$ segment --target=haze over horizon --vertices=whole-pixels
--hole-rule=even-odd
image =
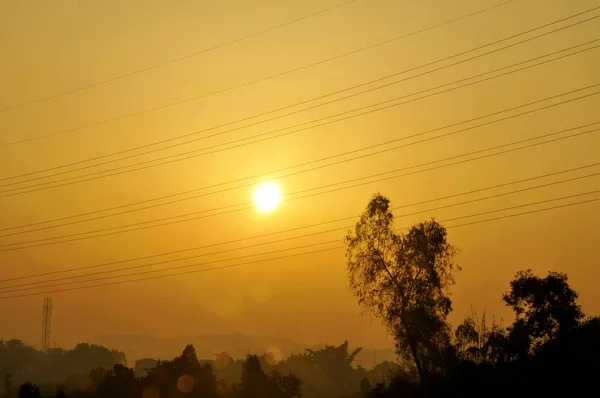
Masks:
[[[455,162],[445,159],[484,150],[497,147],[540,136],[598,122],[600,55],[597,46],[598,20],[587,14],[436,65],[422,66],[597,7],[594,0],[519,0],[419,33],[407,35],[503,3],[499,0],[422,1],[358,0],[256,36],[238,39],[342,3],[338,1],[223,0],[218,2],[102,1],[27,2],[11,0],[0,3],[0,53],[10,61],[0,65],[0,338],[18,338],[37,347],[41,344],[42,298],[53,297],[52,342],[64,348],[105,335],[140,335],[179,340],[202,334],[266,336],[307,345],[348,343],[371,349],[392,349],[395,342],[379,321],[363,314],[349,288],[343,245],[345,234],[376,191],[390,197],[400,227],[435,218],[448,228],[448,240],[459,249],[457,260],[462,268],[452,289],[453,311],[449,318],[454,326],[474,310],[507,323],[512,316],[500,298],[517,271],[528,268],[541,275],[550,270],[567,273],[585,313],[600,313],[600,274],[596,252],[600,219],[598,176],[581,177],[598,171],[600,136],[592,132],[564,140],[408,175],[412,171]],[[533,59],[581,44],[547,60],[589,48],[581,53],[426,98],[432,89],[514,64],[531,65]],[[425,97],[388,109],[274,138],[278,133],[302,129],[294,126],[404,96],[390,103]],[[278,257],[272,260],[204,272],[97,287],[86,286],[174,273],[173,267],[210,268]],[[563,101],[560,105],[421,143],[416,141]],[[451,67],[446,65],[553,30],[558,31]],[[594,199],[588,203],[488,222],[491,218]],[[171,156],[177,160],[190,150],[206,154],[158,166],[134,165]],[[536,101],[540,103],[483,120],[448,126]],[[274,181],[278,190],[255,196],[260,181]],[[564,173],[475,193],[465,193],[554,173]],[[292,105],[365,83],[360,87],[300,106]],[[44,276],[38,275],[106,263],[113,265]],[[382,150],[386,152],[325,167],[319,166]],[[345,99],[341,97],[403,79],[407,80]],[[83,278],[95,273],[116,278],[85,283]],[[182,253],[124,263],[120,261],[178,251]],[[124,271],[128,267],[176,259],[180,260]],[[241,122],[235,122],[287,106],[285,110]],[[432,133],[393,143],[383,143],[426,132]],[[574,178],[564,182],[528,190],[524,188]],[[323,249],[333,250],[292,257],[285,256]],[[76,275],[81,278],[28,285]],[[293,113],[335,99],[340,101]],[[156,198],[160,201],[129,206]],[[479,214],[514,207],[494,214]],[[520,190],[493,198],[480,198]]]

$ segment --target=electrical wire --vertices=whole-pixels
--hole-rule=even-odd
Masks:
[[[19,284],[6,287],[0,287],[0,293],[6,293],[4,289],[10,289],[9,293],[26,290],[36,289],[35,285],[57,282],[85,277],[94,276],[143,268],[169,263],[228,253],[235,251],[242,250],[300,239],[328,233],[346,230],[353,227],[351,225],[343,227],[331,229],[308,234],[240,247],[202,254],[152,263],[90,273],[79,275],[57,278],[49,280]],[[590,174],[520,189],[456,203],[394,216],[395,219],[426,213],[463,205],[481,202],[483,201],[530,191],[593,177],[600,176],[600,172]],[[329,224],[354,219],[361,215],[356,215],[350,217],[319,223],[319,225]],[[28,287],[27,289],[23,289],[13,290],[13,288]],[[316,245],[332,243],[332,241],[315,244]],[[417,205],[419,203],[402,206],[408,207]],[[573,169],[560,172],[562,173],[574,171]],[[493,188],[483,188],[478,191],[488,190]],[[57,285],[43,286],[50,287],[61,286],[62,284]],[[309,247],[314,245],[301,246],[301,248]],[[431,199],[427,202],[436,201],[436,199]],[[512,182],[508,184],[515,184],[518,182]],[[397,207],[389,210],[397,210]],[[595,191],[591,193],[596,193],[600,191]],[[458,195],[467,195],[465,193]],[[202,264],[211,264],[212,262]],[[598,162],[596,166],[600,165]]]
[[[361,148],[331,156],[291,166],[268,173],[270,175],[320,162],[387,145],[407,139],[416,137],[485,118],[508,112],[579,91],[575,90],[555,96],[549,97],[536,101],[481,116],[412,135]],[[238,179],[226,182],[151,199],[85,213],[34,223],[1,229],[0,232],[34,226],[97,214],[103,212],[116,210],[137,205],[170,198],[247,180],[267,176],[263,174]],[[563,104],[559,103],[532,110],[470,127],[417,142],[418,143],[463,132],[504,121]],[[281,178],[348,162],[354,160],[360,159],[398,149],[415,144],[411,144],[385,149],[369,154],[359,156],[315,167],[279,177]],[[101,216],[88,220],[82,220],[59,225],[59,226],[76,224],[82,222],[124,214],[160,206],[165,204],[158,204],[139,209],[134,209],[114,214]],[[212,194],[208,193],[165,203],[171,204]],[[219,193],[252,185],[247,184],[242,186],[220,190],[214,193]],[[540,138],[573,130],[569,129],[539,137]],[[595,122],[574,128],[575,129],[592,126],[599,122]],[[43,228],[46,229],[53,228],[54,226]]]
[[[134,71],[119,75],[94,83],[83,86],[77,88],[23,103],[0,109],[0,113],[6,112],[15,109],[75,93],[94,87],[125,78],[165,66],[203,54],[242,41],[271,32],[278,29],[297,23],[355,2],[357,0],[348,0],[338,4],[325,8],[307,15],[279,24],[275,26],[257,31],[220,44],[214,45],[210,47],[179,57],[160,63],[145,67]]]
[[[208,265],[216,263],[221,263],[227,261],[236,260],[265,255],[312,247],[334,243],[340,243],[339,238],[325,242],[321,242],[281,249],[273,250],[264,253],[260,253],[249,255],[244,255],[225,259],[213,260],[196,264],[179,266],[166,269],[162,269],[137,272],[123,275],[116,275],[88,280],[71,282],[64,282],[38,287],[30,287],[11,290],[6,290],[0,289],[0,294],[12,293],[37,289],[55,287],[90,282],[95,282],[101,280],[105,280],[114,279],[122,277],[134,276],[164,271],[183,269],[203,265]],[[112,271],[107,271],[103,272],[99,272],[91,275],[83,275],[80,277],[85,277],[109,273]],[[187,259],[202,257],[213,254],[209,254],[189,257]],[[146,265],[135,267],[138,268],[146,267]],[[8,289],[11,289],[17,286],[12,286]],[[117,273],[123,270],[116,270]],[[49,281],[39,282],[41,283],[45,283]]]
[[[13,145],[45,138],[111,122],[173,106],[240,88],[258,83],[310,68],[384,45],[421,33],[456,22],[481,13],[489,11],[516,1],[517,0],[510,0],[496,5],[437,24],[380,42],[353,50],[349,52],[288,70],[244,83],[215,91],[158,107],[110,119],[106,119],[101,121],[71,129],[62,130],[52,133],[40,136],[4,144],[0,144],[0,149],[4,146]],[[559,22],[577,17],[593,11],[600,8],[600,6],[563,19]],[[150,146],[155,145],[162,142],[158,142],[147,145]],[[547,25],[549,26],[558,22]],[[105,155],[104,157],[113,155]]]
[[[198,216],[191,218],[180,220],[169,221],[168,220],[230,208],[244,205],[243,203],[218,208],[155,220],[141,222],[98,230],[77,233],[56,237],[33,240],[2,245],[0,245],[0,252],[18,250],[89,239],[142,230],[169,225],[242,211],[251,210],[252,206],[205,215]],[[432,167],[431,168],[382,178],[377,180],[364,182],[348,186],[330,189],[325,191],[307,194],[306,195],[287,199],[287,201],[297,200],[357,187],[424,172],[447,167],[452,165],[465,163],[493,156],[540,145],[541,144],[532,144],[525,147],[511,149],[491,155],[486,155],[476,158],[468,159],[449,164]],[[358,178],[351,180],[296,192],[292,194],[304,193],[338,185],[342,185],[382,175],[394,173],[404,169],[399,169],[370,176]],[[546,142],[553,142],[586,134],[593,132],[600,131],[600,127],[596,129],[584,132],[577,133],[570,136],[554,139]],[[163,221],[167,221],[161,224],[146,225]],[[99,234],[91,236],[83,236],[93,233]],[[59,241],[49,242],[56,239],[64,239]],[[128,230],[118,230],[123,228],[132,228]],[[414,166],[408,168],[418,167],[420,166]]]
[[[431,137],[418,141],[382,150],[377,152],[335,162],[315,167],[311,169],[285,174],[278,178],[284,178],[304,173],[313,170],[319,169],[386,152],[445,137],[515,117],[548,108],[557,104],[552,105],[528,111],[485,123]],[[249,186],[252,184],[248,184],[241,186],[228,188],[199,195],[193,197],[175,200],[169,202],[152,205],[143,208],[126,210],[121,212],[108,215],[104,215],[82,220],[73,221],[51,226],[47,226],[33,229],[5,234],[0,234],[0,238],[10,236],[50,229],[120,215],[176,203],[200,197],[224,192]],[[510,143],[460,155],[412,166],[405,168],[393,170],[392,172],[397,172],[412,168],[420,167],[458,158],[472,155],[484,152],[548,137],[583,128],[591,127],[600,123],[600,122],[594,122],[588,124]],[[39,225],[45,223],[70,219],[90,214],[96,214],[99,212],[113,210],[114,208],[72,216],[65,217],[49,221],[30,224],[22,226],[6,228],[0,231],[0,232]],[[206,210],[197,213],[202,213],[221,210],[225,209],[249,204],[249,202],[241,204]],[[126,207],[130,205],[119,206],[118,207],[121,208]],[[421,133],[415,135],[421,135]]]
[[[172,255],[186,253],[192,251],[239,243],[251,240],[273,236],[326,225],[339,222],[351,220],[358,216],[352,216],[309,225],[258,235],[205,245],[139,257],[116,261],[72,268],[42,273],[32,274],[24,276],[5,279],[0,279],[0,283],[17,281],[20,280],[54,275],[99,268],[114,265]],[[599,166],[599,162],[573,168],[526,178],[505,183],[498,184],[482,188],[444,196],[404,205],[398,206],[391,208],[392,211],[425,204],[454,198],[509,186],[564,174]]]
[[[136,282],[142,280],[155,279],[221,269],[256,263],[323,252],[344,248],[342,246],[286,256],[236,264],[199,270],[195,270],[182,273],[156,276],[154,277],[123,281],[112,283],[95,285],[48,292],[35,293],[19,296],[0,297],[0,299],[5,299],[65,291],[78,290],[82,288],[89,288],[105,286],[116,284]],[[187,265],[166,270],[153,270],[140,273],[136,273],[95,279],[87,281],[80,281],[70,283],[87,283],[116,278],[136,276],[150,273],[168,271],[174,269],[180,269],[209,264],[217,262],[238,260],[244,258],[278,253],[291,250],[295,250],[327,244],[335,243],[337,240],[278,250],[246,256],[237,257],[205,263]],[[530,214],[599,201],[599,198],[589,200],[541,209],[483,220],[450,226],[446,228],[455,228],[488,222]],[[441,222],[448,222],[471,217],[475,217],[523,207],[530,206],[592,194],[600,193],[600,190],[597,190],[568,196],[496,210],[448,219]],[[582,176],[571,179],[535,187],[526,188],[518,191],[494,195],[496,197],[538,188],[581,179],[599,175],[600,173],[596,173],[590,175]],[[441,208],[451,207],[455,206],[487,199],[488,197],[460,203],[448,205]],[[59,284],[57,285],[44,286],[36,288],[22,289],[23,290],[42,289],[67,284]],[[437,209],[430,209],[421,212],[411,213],[416,214]],[[8,292],[0,292],[4,294],[14,292],[13,290]],[[243,249],[239,248],[222,252]],[[216,253],[204,254],[207,255],[212,255]],[[171,261],[180,261],[181,259]],[[39,283],[47,283],[47,281]]]
[[[223,144],[219,144],[157,159],[146,161],[131,165],[117,167],[112,169],[95,172],[84,175],[69,177],[61,180],[45,182],[24,187],[19,187],[0,191],[0,198],[5,197],[24,194],[109,177],[149,168],[216,153],[273,139],[331,124],[380,111],[452,91],[535,67],[578,54],[600,47],[599,45],[556,58],[520,68],[498,75],[472,82],[431,94],[426,95],[376,109],[311,126],[283,133],[271,137],[267,135],[278,132],[359,111],[392,102],[419,94],[457,83],[455,82],[436,87],[366,106],[361,107],[334,115],[303,123],[236,140]],[[50,177],[52,176],[41,176],[26,181],[14,182],[0,186],[2,188]],[[600,85],[600,83],[559,95],[565,95]],[[238,143],[242,143],[232,146],[218,149],[208,152],[203,152],[211,149]],[[250,142],[242,142],[256,137],[264,137]],[[181,156],[193,154],[185,158],[167,160]],[[145,165],[128,171],[124,169],[141,165]],[[105,175],[100,175],[112,171],[117,172]],[[459,81],[469,80],[475,77],[470,77]],[[478,76],[489,74],[489,71]],[[498,70],[512,67],[512,65]],[[69,172],[62,172],[57,174],[64,174]],[[77,179],[91,177],[83,180]],[[47,185],[59,183],[58,185]],[[152,164],[161,161],[162,163]],[[596,39],[591,42],[600,40]]]
[[[95,285],[83,286],[79,286],[68,288],[49,291],[30,293],[10,296],[0,297],[1,300],[62,292],[108,286],[156,279],[200,273],[237,267],[264,262],[284,259],[306,255],[320,253],[335,250],[345,249],[345,246],[336,246],[338,247],[317,250],[272,258],[214,267],[195,270],[190,270],[171,274],[146,277],[131,280],[108,282]],[[455,228],[495,221],[526,215],[548,211],[600,201],[600,197],[583,201],[523,212],[519,213],[496,217],[491,219],[476,221],[447,227],[447,229]],[[493,211],[460,217],[456,217],[449,220],[455,220],[483,215],[495,212],[507,211],[513,209],[535,204],[525,205],[515,206]],[[553,199],[554,201],[563,199]],[[190,263],[190,267],[195,266]]]
[[[454,66],[523,44],[530,41],[597,19],[600,15],[598,15],[518,42],[463,60],[380,86],[332,100],[327,102],[273,117],[242,126],[201,137],[191,140],[131,155],[117,159],[108,160],[97,164],[79,167],[75,169],[1,186],[2,187],[65,174],[113,163],[185,145],[237,131],[317,108],[328,105],[353,97],[378,90]],[[0,181],[15,179],[56,170],[135,151],[220,128],[226,127],[239,123],[326,98],[362,87],[429,66],[473,52],[531,32],[548,26],[543,26],[501,39],[454,55],[388,75],[380,78],[297,103],[241,119],[216,126],[200,130],[180,136],[116,152],[31,172],[24,173],[8,177],[1,178]],[[593,40],[589,42],[529,60],[531,61],[589,44],[598,40]],[[471,77],[474,78],[505,69],[508,67]],[[302,124],[288,127],[283,130],[307,124]],[[461,79],[456,83],[470,79]],[[231,142],[217,146],[229,145]],[[434,88],[423,91],[425,92],[433,90]],[[410,95],[415,95],[423,92],[418,92]],[[200,150],[213,149],[211,147]],[[511,66],[517,66],[522,62]],[[254,137],[244,138],[246,140]],[[448,86],[444,85],[438,88]]]

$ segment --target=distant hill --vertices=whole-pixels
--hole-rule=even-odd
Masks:
[[[275,347],[280,350],[284,357],[297,353],[303,352],[307,346],[287,339],[239,334],[200,334],[186,339],[163,339],[145,335],[102,335],[93,340],[93,343],[120,350],[124,352],[130,365],[136,360],[144,358],[170,359],[180,354],[187,344],[191,344],[195,346],[198,357],[202,359],[213,359],[215,354],[225,351],[234,358],[244,358],[248,353],[263,354],[268,347]]]

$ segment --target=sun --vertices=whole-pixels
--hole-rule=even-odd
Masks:
[[[276,183],[272,182],[265,182],[258,185],[254,193],[254,201],[255,205],[259,211],[264,212],[271,212],[278,206],[281,201],[281,192],[279,187]]]

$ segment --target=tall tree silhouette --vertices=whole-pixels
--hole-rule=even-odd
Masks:
[[[415,225],[404,235],[396,233],[389,199],[377,193],[372,199],[356,225],[354,233],[350,233],[346,239],[347,250],[346,254],[350,285],[360,304],[372,311],[380,318],[394,337],[398,354],[412,359],[421,379],[425,373],[439,367],[443,361],[443,352],[450,342],[449,328],[446,319],[452,307],[447,288],[454,283],[454,271],[459,268],[454,262],[455,248],[446,241],[446,229],[434,220]]]
[[[148,371],[148,375],[142,379],[142,389],[152,388],[157,390],[160,396],[170,396],[177,392],[185,394],[190,397],[214,398],[218,397],[218,391],[217,382],[210,364],[200,364],[193,345],[186,346],[181,355],[170,361],[159,362],[155,368]]]

